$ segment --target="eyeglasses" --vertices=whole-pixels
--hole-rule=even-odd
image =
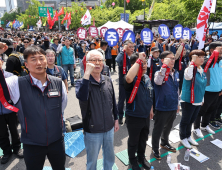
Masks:
[[[97,63],[101,63],[105,60],[97,59],[99,60],[92,59],[94,60],[87,60],[95,64],[95,63],[99,62]]]
[[[204,58],[204,56],[198,56],[198,58]]]

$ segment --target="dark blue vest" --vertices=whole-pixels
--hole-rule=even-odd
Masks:
[[[169,76],[168,81],[167,81],[163,84],[162,85],[158,85],[154,84],[155,97],[156,103],[156,107],[155,109],[159,111],[173,111],[178,109],[178,97],[179,79],[179,73],[176,71],[175,70],[174,77],[174,81],[171,75]]]
[[[128,102],[129,99],[131,94],[131,91],[126,91],[126,114],[130,116],[143,118],[147,118],[150,114],[150,111],[153,104],[153,88],[151,84],[151,82],[148,76],[147,75],[143,75],[145,76],[141,78],[145,80],[143,81],[141,80],[137,93],[133,102],[130,105]],[[138,77],[136,77],[133,82],[133,85],[135,85],[137,78]]]

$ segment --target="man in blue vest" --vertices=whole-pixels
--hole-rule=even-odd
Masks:
[[[123,123],[123,117],[124,113],[123,111],[125,99],[125,91],[123,83],[124,77],[124,75],[127,74],[128,70],[131,68],[130,57],[133,54],[134,50],[134,45],[132,41],[128,40],[127,39],[124,43],[124,47],[123,51],[120,51],[116,58],[116,62],[118,63],[119,69],[119,99],[118,104],[119,120],[119,124],[122,125]],[[126,65],[124,66],[124,55],[125,57],[126,55]],[[125,74],[123,73],[123,67],[127,68],[125,70]],[[125,56],[124,54],[124,50],[125,52]]]
[[[17,155],[19,158],[23,158],[23,150],[19,148],[21,148],[21,144],[19,134],[17,128],[18,124],[17,117],[16,113],[11,111],[11,110],[6,109],[0,102],[0,143],[0,147],[3,151],[3,155],[4,154],[1,160],[1,164],[6,164],[9,160],[12,155],[12,150],[13,148],[13,153]],[[5,78],[12,76],[13,76],[13,74],[8,72],[1,69],[3,64],[3,61],[1,55],[0,58],[0,71],[2,71],[4,75]],[[12,141],[10,145],[10,143],[8,131],[8,126],[10,132]]]
[[[160,147],[172,152],[176,152],[176,149],[169,144],[169,135],[174,121],[176,117],[176,114],[179,109],[178,103],[179,97],[179,73],[175,70],[173,69],[175,61],[175,59],[174,54],[170,51],[164,51],[160,56],[161,61],[163,64],[160,70],[155,73],[154,82],[155,82],[154,87],[156,104],[155,119],[154,127],[152,135],[152,146],[153,154],[156,159],[161,160],[161,158],[159,154],[159,143],[161,137],[161,142]]]
[[[65,72],[68,74],[68,70],[70,74],[71,85],[74,86],[74,68],[76,68],[75,61],[75,52],[73,48],[71,46],[70,48],[70,43],[69,39],[65,38],[65,46],[60,46],[62,47],[59,51],[61,52],[62,62],[62,66]]]
[[[46,74],[47,65],[46,54],[44,50],[37,46],[29,46],[24,52],[25,66],[29,69],[30,73],[29,75],[21,77],[13,76],[5,79],[11,99],[15,103],[19,110],[17,113],[21,126],[21,142],[23,143],[24,153],[24,158],[27,170],[42,170],[43,168],[46,156],[48,158],[53,170],[65,170],[65,151],[64,140],[62,132],[62,128],[63,124],[62,115],[67,104],[67,95],[66,88],[62,80],[56,77]],[[4,79],[1,75],[0,79],[1,83]]]

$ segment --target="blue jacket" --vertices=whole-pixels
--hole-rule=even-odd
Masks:
[[[175,70],[174,77],[174,81],[171,75],[169,75],[168,81],[167,81],[163,84],[162,85],[158,85],[154,84],[155,97],[156,103],[156,107],[155,109],[159,111],[173,111],[178,109],[178,100],[179,94],[178,96],[179,82],[179,73],[176,71]]]
[[[123,84],[124,77],[123,72],[123,60],[124,52],[122,51],[117,55],[116,60],[117,64],[118,62],[119,69],[119,73],[118,71],[119,75],[119,84]],[[130,58],[129,60],[127,53],[126,56],[126,74],[131,67]]]
[[[140,86],[139,84],[138,90],[133,102],[130,105],[128,102],[129,99],[132,91],[125,91],[126,93],[126,114],[130,116],[143,118],[147,118],[150,114],[150,111],[152,107],[153,103],[153,88],[150,80],[148,76],[147,75],[143,75],[145,76],[141,78]],[[135,77],[133,82],[133,86],[135,85],[137,78],[138,77]]]
[[[62,65],[75,64],[74,55],[74,49],[71,47],[70,46],[68,50],[66,46],[64,46],[63,45],[61,54],[62,60]]]
[[[205,93],[205,89],[207,82],[206,74],[204,73],[203,72],[202,77],[198,71],[197,71],[195,79],[194,94],[195,98],[194,99],[194,103],[201,103],[203,99]],[[184,77],[182,89],[182,94],[181,99],[186,102],[190,103],[191,93],[191,80],[186,80]]]

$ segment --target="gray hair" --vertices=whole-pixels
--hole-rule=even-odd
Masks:
[[[125,40],[124,43],[124,45],[133,44],[135,44],[130,40]]]
[[[97,50],[91,50],[91,52],[90,50],[86,56],[86,61],[87,61],[91,58],[89,57],[96,56],[100,56],[103,60],[103,56],[102,53]]]
[[[46,51],[46,55],[50,53],[53,53],[55,57],[55,55],[56,55],[54,51],[51,49],[47,49]]]

